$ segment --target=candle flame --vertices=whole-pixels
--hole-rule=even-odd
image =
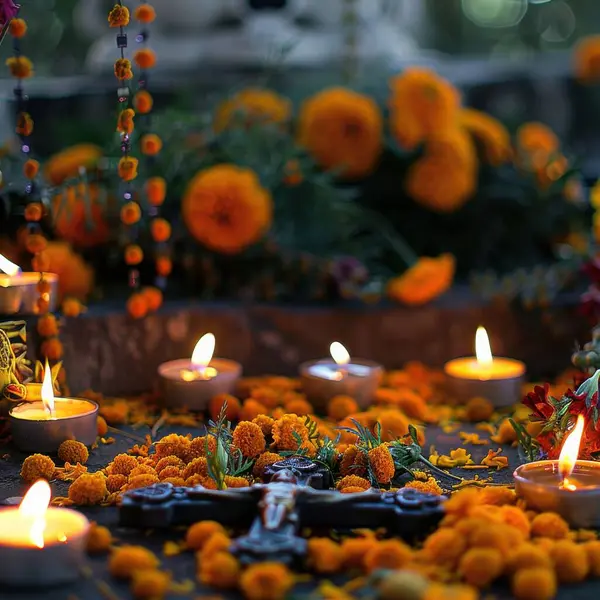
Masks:
[[[46,411],[50,416],[54,416],[55,403],[51,371],[47,358],[46,360],[44,371],[43,381],[41,389],[41,395],[43,404]]]
[[[11,276],[17,275],[21,270],[19,266],[13,263],[1,254],[0,255],[0,271],[2,271],[8,275]]]
[[[51,490],[47,481],[43,480],[39,480],[28,490],[19,507],[18,511],[20,516],[30,521],[29,538],[32,544],[39,548],[44,548],[44,533],[46,526],[45,514],[50,502],[51,496]]]
[[[568,478],[573,471],[577,460],[585,423],[584,416],[579,414],[575,427],[565,440],[559,456],[559,470],[562,480],[562,487],[570,489],[574,488],[568,483]]]
[[[192,365],[201,369],[205,368],[209,365],[214,353],[215,345],[215,336],[211,333],[207,333],[198,341],[192,354],[191,361]]]
[[[493,362],[493,357],[487,332],[485,328],[480,326],[476,331],[475,342],[475,350],[477,361],[480,366],[485,366],[489,367]]]
[[[344,346],[340,342],[334,341],[330,346],[330,353],[334,361],[340,366],[347,365],[350,361],[350,356],[348,352]]]

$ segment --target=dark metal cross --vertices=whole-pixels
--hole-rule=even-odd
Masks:
[[[315,482],[317,487],[325,487],[324,470],[317,463],[301,457],[293,457],[272,465],[267,477],[270,481],[245,488],[217,491],[198,486],[191,488],[175,487],[168,483],[162,483],[125,493],[120,507],[120,526],[153,529],[182,525],[190,525],[201,520],[215,520],[226,526],[249,529],[248,533],[234,540],[230,550],[244,563],[272,560],[288,564],[300,562],[307,553],[307,541],[299,535],[300,529],[305,527],[316,530],[386,529],[389,533],[410,541],[426,535],[442,518],[444,497],[427,494],[408,488],[395,492],[366,491],[362,493],[346,494],[326,489],[317,489],[310,484]]]

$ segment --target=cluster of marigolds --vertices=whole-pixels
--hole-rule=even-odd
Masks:
[[[347,537],[308,537],[308,567],[319,580],[319,597],[342,600],[365,588],[376,589],[380,599],[404,597],[409,600],[474,600],[493,583],[507,581],[518,600],[551,600],[561,583],[575,583],[600,575],[600,544],[594,531],[572,531],[559,514],[530,512],[506,485],[486,485],[487,479],[476,476],[455,485],[440,526],[415,548],[397,539],[387,539],[383,531],[357,531]],[[240,472],[226,474],[221,487],[245,487],[261,479],[267,466],[293,453],[319,457],[329,442],[333,457],[333,472],[339,493],[360,493],[368,489],[397,489],[399,470],[390,449],[400,440],[408,443],[409,424],[415,424],[420,444],[425,442],[424,426],[433,422],[449,433],[458,430],[461,422],[474,423],[470,432],[458,432],[464,446],[514,443],[515,434],[506,417],[496,414],[488,400],[473,397],[464,407],[435,403],[440,396],[440,374],[413,362],[400,371],[387,372],[371,409],[361,412],[352,397],[338,396],[329,401],[327,418],[315,417],[312,406],[298,390],[298,381],[280,377],[243,379],[237,396],[217,396],[210,402],[211,417],[225,421],[229,451],[240,454],[246,463]],[[117,503],[121,492],[165,481],[181,487],[199,485],[217,489],[208,464],[217,446],[214,427],[201,437],[170,434],[152,443],[138,444],[96,473],[87,472],[88,448],[76,441],[64,441],[57,454],[65,467],[57,467],[51,458],[36,453],[23,462],[21,475],[28,484],[40,478],[71,481],[67,498],[55,498],[56,504],[105,505]],[[244,569],[229,551],[231,539],[223,525],[205,520],[191,526],[184,538],[165,543],[164,557],[189,552],[196,556],[198,583],[224,590],[240,590],[249,600],[283,600],[296,584],[306,580],[279,563],[261,563]],[[172,590],[193,590],[194,582],[175,582],[167,569],[161,569],[159,556],[142,546],[119,545],[106,527],[94,526],[88,543],[91,554],[109,553],[109,570],[114,578],[129,580],[134,598],[162,598]],[[147,406],[122,400],[104,400],[100,399],[99,435],[106,443],[107,421],[112,424],[151,422]],[[480,465],[475,464],[466,448],[462,447],[440,456],[433,448],[428,459],[439,468],[506,468],[509,460],[492,449]],[[404,484],[432,494],[442,494],[442,485],[429,473],[414,471],[414,479]],[[161,415],[163,424],[198,425],[195,415]],[[513,418],[528,426],[528,409],[522,405],[513,412]],[[326,580],[329,576],[343,573],[350,580],[339,587]],[[372,434],[367,437],[338,427],[356,428],[357,422]],[[223,418],[225,414],[238,424],[230,427]]]

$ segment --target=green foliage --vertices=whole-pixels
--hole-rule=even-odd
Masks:
[[[512,419],[508,419],[516,434],[518,443],[528,461],[532,462],[539,459],[541,456],[541,452],[540,447],[536,440],[529,434],[523,426]]]

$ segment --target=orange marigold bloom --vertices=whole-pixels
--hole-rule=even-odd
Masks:
[[[212,250],[226,254],[236,254],[260,240],[270,227],[272,219],[273,205],[269,192],[261,186],[257,176],[252,170],[231,165],[223,164],[200,171],[189,184],[182,202],[182,211],[184,222],[194,238]]]
[[[281,394],[279,390],[266,386],[262,386],[252,389],[250,392],[250,397],[268,408],[275,408],[282,402]],[[298,397],[295,393],[292,398],[296,398]]]
[[[416,480],[406,483],[404,487],[407,488],[412,488],[420,491],[424,493],[435,495],[442,495],[443,491],[437,482],[433,477],[429,477],[427,481],[420,481]]]
[[[376,417],[381,427],[381,439],[384,441],[393,441],[409,433],[409,421],[403,413],[397,410],[391,409],[381,410]]]
[[[109,26],[112,28],[121,27],[125,27],[129,24],[130,18],[129,8],[116,3],[110,11],[108,17]]]
[[[427,303],[444,293],[452,286],[455,270],[455,261],[453,256],[449,254],[444,254],[437,258],[420,258],[417,263],[400,276],[388,281],[387,292],[388,296],[394,300],[410,306],[419,306]]]
[[[210,558],[220,552],[228,552],[232,542],[231,538],[227,535],[220,532],[215,532],[206,542],[201,551],[196,554],[196,558],[201,562]]]
[[[309,441],[309,432],[305,424],[305,419],[302,418],[295,414],[287,414],[274,422],[272,430],[272,434],[275,446],[281,451],[294,451],[298,450],[299,446]]]
[[[196,523],[189,527],[186,536],[186,544],[189,549],[199,551],[197,550],[202,550],[206,543],[214,534],[219,533],[225,535],[225,530],[221,524],[215,521],[207,521],[209,520]]]
[[[307,100],[302,107],[299,118],[299,141],[315,158],[318,163],[326,169],[337,171],[343,176],[352,179],[366,176],[372,171],[379,159],[383,145],[383,119],[378,106],[372,98],[341,87],[335,87],[324,90]]]
[[[159,309],[163,302],[163,293],[159,288],[152,286],[149,287],[146,287],[141,290],[141,293],[144,298],[146,302],[147,307],[150,312],[154,312]]]
[[[176,434],[170,434],[155,443],[156,457],[160,459],[166,456],[173,455],[185,461],[188,459],[191,443],[188,437]]]
[[[341,489],[338,491],[343,494],[362,493],[366,491],[364,488],[356,486],[349,486]]]
[[[426,68],[412,67],[404,70],[402,74],[392,79],[390,83],[392,92],[389,102],[390,112],[390,122],[392,133],[399,145],[408,149],[412,149],[425,140],[438,133],[455,125],[460,105],[460,95],[454,86],[434,72]]]
[[[511,424],[509,419],[504,419],[500,424],[497,432],[495,436],[491,436],[491,440],[496,443],[503,444],[508,444],[516,441],[517,438],[515,429]]]
[[[502,506],[499,514],[503,522],[520,531],[524,539],[528,539],[530,537],[531,529],[531,524],[525,512],[520,507],[504,505]]]
[[[270,452],[265,452],[259,456],[254,465],[253,470],[253,475],[256,477],[261,477],[264,475],[264,471],[266,467],[282,460],[282,458],[279,454]]]
[[[9,29],[10,35],[14,38],[18,39],[23,38],[26,34],[28,29],[27,24],[25,20],[20,18],[15,18],[10,21],[9,25]]]
[[[154,7],[147,3],[145,3],[138,6],[134,11],[134,18],[141,23],[148,24],[154,21],[156,17],[156,13]]]
[[[108,567],[111,575],[116,578],[123,579],[129,579],[133,577],[136,572],[154,570],[159,566],[159,561],[154,553],[142,546],[127,545],[115,549],[109,560]]]
[[[132,580],[131,589],[133,597],[137,600],[161,600],[167,596],[171,583],[171,574],[167,572],[156,570],[150,570],[145,569],[134,572]]]
[[[125,249],[124,257],[127,265],[138,265],[143,261],[144,255],[142,248],[138,245],[128,245]]]
[[[207,458],[202,456],[192,460],[186,467],[183,472],[183,478],[187,479],[193,475],[199,475],[204,477],[208,477],[208,467]]]
[[[502,555],[497,549],[493,548],[480,547],[468,550],[462,557],[459,564],[459,572],[467,583],[480,588],[485,587],[501,575],[504,567],[504,563]]]
[[[102,155],[102,150],[98,146],[91,144],[77,144],[55,154],[45,163],[44,170],[44,174],[50,183],[56,186],[68,179],[78,175],[80,168],[93,169]]]
[[[390,482],[394,476],[395,472],[395,468],[394,461],[387,446],[382,445],[372,449],[368,453],[368,458],[369,464],[377,482],[381,484],[386,484]]]
[[[170,258],[166,257],[159,257],[156,261],[156,268],[157,274],[162,275],[160,276],[166,277],[171,274],[172,268],[172,262]]]
[[[213,556],[201,561],[200,570],[198,576],[201,583],[221,589],[231,589],[236,587],[237,585],[241,570],[239,563],[230,553],[220,552]]]
[[[517,600],[552,600],[557,595],[557,586],[556,575],[551,569],[543,567],[538,567],[527,564],[527,567],[521,569],[515,573],[512,582],[512,592]]]
[[[217,444],[215,436],[208,435],[194,438],[190,441],[189,455],[188,459],[191,461],[195,458],[207,456],[207,452],[213,455],[216,451]]]
[[[37,324],[37,330],[40,336],[45,337],[50,337],[58,335],[59,328],[58,327],[58,323],[56,317],[52,314],[47,314],[39,317]]]
[[[244,488],[249,487],[250,483],[245,477],[237,476],[225,476],[224,483],[227,488]]]
[[[336,421],[340,421],[352,414],[359,411],[358,405],[352,397],[344,395],[336,395],[329,400],[327,411],[330,418]]]
[[[69,499],[76,505],[94,505],[98,504],[104,500],[108,493],[105,476],[101,473],[84,473],[71,483],[68,492]]]
[[[371,488],[370,482],[366,479],[362,477],[355,475],[347,475],[338,481],[336,487],[339,491],[349,487],[357,487],[362,489],[367,490]]]
[[[67,298],[62,302],[61,309],[62,313],[65,317],[69,317],[74,318],[78,317],[81,313],[86,311],[85,307],[80,301],[75,298]]]
[[[330,574],[338,572],[341,568],[343,564],[344,555],[339,544],[328,538],[311,537],[308,541],[308,561],[312,570],[318,573],[325,574]]]
[[[137,467],[138,463],[135,457],[127,454],[118,454],[113,460],[111,464],[111,474],[121,474],[127,476],[131,473],[131,471]]]
[[[269,90],[254,88],[248,88],[237,93],[217,107],[214,122],[215,131],[220,132],[231,126],[239,125],[246,126],[266,124],[282,124],[288,121],[291,115],[291,101]]]
[[[521,125],[517,132],[517,147],[526,166],[536,170],[545,168],[551,157],[558,153],[560,144],[558,137],[548,126],[538,122],[531,122]]]
[[[25,79],[31,77],[33,74],[33,64],[30,59],[24,56],[14,56],[7,59],[6,63],[11,73],[12,77],[19,79]]]
[[[126,308],[129,315],[134,319],[139,319],[143,318],[147,315],[148,311],[148,305],[145,297],[140,293],[133,293],[128,299],[126,304]]]
[[[107,434],[108,430],[108,425],[106,421],[102,416],[98,416],[97,419],[97,432],[98,436],[103,437]]]
[[[242,453],[246,458],[253,458],[264,452],[266,445],[265,439],[261,428],[253,422],[245,421],[240,421],[233,431],[233,443]]]
[[[60,445],[58,449],[58,458],[64,462],[67,462],[71,464],[81,463],[82,465],[86,463],[89,457],[89,453],[87,447],[82,443],[75,440],[65,440]]]
[[[154,241],[160,243],[168,241],[171,236],[171,226],[169,222],[165,219],[161,218],[156,218],[151,221],[150,225],[150,229],[152,237]]]
[[[80,300],[84,300],[91,290],[93,283],[93,271],[84,261],[81,256],[73,252],[70,246],[63,242],[50,242],[47,247],[44,253],[48,263],[47,271],[58,275],[59,283],[59,291],[60,297],[71,296]]]
[[[253,419],[252,422],[258,425],[263,433],[264,436],[270,436],[272,432],[272,428],[274,423],[274,419],[266,415],[259,415]]]
[[[340,466],[340,472],[342,476],[353,475],[362,476],[366,475],[367,471],[368,460],[366,454],[355,445],[350,445],[344,452]]]
[[[460,558],[467,548],[467,541],[464,535],[454,529],[446,528],[440,528],[427,538],[424,544],[424,549],[426,556],[436,563],[447,567],[451,569],[455,568]]]
[[[491,487],[492,486],[481,489],[481,503],[488,505],[501,506],[514,504],[516,500],[516,496],[515,491],[505,486],[497,486]],[[524,516],[520,509],[516,509],[517,512]],[[520,519],[518,513],[515,518]],[[510,511],[505,514],[510,514]]]
[[[409,562],[412,557],[412,552],[409,546],[397,540],[386,540],[378,543],[371,549],[365,557],[365,566],[368,573],[381,569],[400,569]]]
[[[285,410],[291,413],[296,414],[300,416],[306,416],[314,413],[314,408],[306,399],[302,398],[294,398],[285,404]]]
[[[126,225],[132,225],[140,221],[141,215],[141,209],[138,203],[133,201],[130,201],[123,205],[120,212],[120,217],[122,222]]]
[[[181,476],[181,469],[176,466],[167,466],[162,469],[158,474],[159,480],[163,481],[169,478],[176,478]]]
[[[423,597],[422,600],[479,600],[479,591],[472,587],[464,585],[446,585],[439,583],[431,583],[427,588]]]
[[[120,178],[125,181],[131,181],[137,177],[138,159],[133,157],[125,156],[120,159],[118,166],[118,173]]]
[[[47,240],[43,235],[39,234],[31,234],[26,237],[25,244],[26,248],[30,253],[35,254],[42,252],[47,248]]]
[[[34,122],[29,113],[24,112],[20,112],[17,116],[16,133],[25,137],[31,136],[34,128]]]
[[[294,584],[294,576],[285,565],[274,562],[265,562],[252,565],[243,573],[240,579],[240,588],[244,596],[248,600],[284,600]]]
[[[466,405],[465,416],[468,421],[475,422],[485,421],[490,419],[494,411],[494,407],[488,399],[480,397],[474,397],[469,400]]]
[[[156,470],[149,464],[145,464],[144,462],[138,461],[138,465],[130,472],[129,477],[130,480],[139,475],[149,474],[157,476]]]
[[[580,39],[575,48],[573,57],[575,77],[582,83],[587,84],[594,83],[600,80],[600,35],[592,35]]]
[[[559,582],[568,584],[581,582],[586,578],[590,570],[588,555],[584,547],[575,543],[570,540],[558,540],[550,550],[550,554],[554,564],[554,568]]]
[[[145,192],[149,203],[154,206],[159,206],[163,204],[166,196],[166,181],[161,177],[152,177],[147,180],[145,184]]]
[[[146,90],[139,90],[133,98],[133,105],[135,109],[138,114],[146,114],[150,113],[153,107],[153,99],[150,93]]]
[[[108,552],[112,543],[112,535],[110,531],[107,527],[102,526],[92,523],[88,535],[86,548],[89,554],[99,554]]]
[[[109,493],[114,493],[118,492],[127,484],[128,480],[127,476],[122,474],[110,474],[107,478],[106,485]]]
[[[530,543],[525,543],[511,550],[507,558],[506,570],[510,573],[515,573],[524,568],[534,567],[538,568],[553,569],[553,565],[548,553],[538,546]]]
[[[54,337],[43,341],[40,347],[40,351],[42,355],[51,361],[57,361],[62,357],[64,352],[64,348],[62,344],[58,338]]]
[[[156,474],[148,473],[143,473],[129,478],[127,486],[127,490],[138,489],[148,487],[155,484],[159,482],[159,478]]]
[[[144,48],[135,52],[133,56],[134,61],[140,68],[144,70],[153,68],[156,64],[156,60],[157,60],[155,52],[149,48]]]
[[[26,483],[31,484],[40,479],[51,480],[53,477],[55,469],[55,465],[50,457],[40,454],[34,454],[25,458],[22,465],[20,473],[21,477]]]
[[[133,72],[131,68],[131,64],[130,60],[124,58],[120,58],[115,61],[114,68],[114,73],[117,79],[121,81],[128,80],[133,78]]]
[[[377,539],[374,536],[368,535],[367,536],[354,538],[347,538],[341,543],[341,547],[343,558],[343,564],[346,569],[365,569],[365,558],[367,555],[378,543]]]
[[[253,399],[248,399],[243,402],[241,407],[239,416],[240,420],[244,420],[251,421],[256,417],[260,415],[268,413],[268,409],[264,405],[257,401]]]
[[[23,168],[23,172],[24,176],[28,179],[34,179],[38,173],[40,165],[38,161],[32,159],[28,159],[24,164]]]
[[[469,108],[463,108],[460,113],[460,123],[474,138],[481,145],[486,162],[494,166],[498,166],[509,161],[512,156],[512,150],[510,136],[507,129],[498,120],[483,112]]]
[[[174,455],[170,455],[162,458],[156,463],[155,469],[158,474],[164,469],[168,467],[175,467],[179,469],[183,468],[185,465],[184,461],[180,458]]]
[[[117,122],[117,126],[116,131],[122,133],[130,135],[134,130],[134,122],[135,112],[132,108],[128,108],[121,111],[118,116]]]
[[[600,577],[600,541],[594,540],[595,541],[586,542],[583,546],[587,554],[590,571],[590,575],[594,577]]]
[[[42,205],[38,202],[31,202],[26,206],[25,211],[25,219],[29,222],[39,222],[43,215],[43,210]]]
[[[150,156],[154,156],[160,153],[162,149],[163,145],[162,139],[156,134],[149,133],[143,136],[140,141],[141,148],[141,152],[145,155]]]
[[[567,537],[569,533],[569,527],[565,520],[562,517],[555,513],[549,512],[544,512],[535,516],[531,524],[531,535],[535,537],[544,537],[554,539],[562,539]]]

